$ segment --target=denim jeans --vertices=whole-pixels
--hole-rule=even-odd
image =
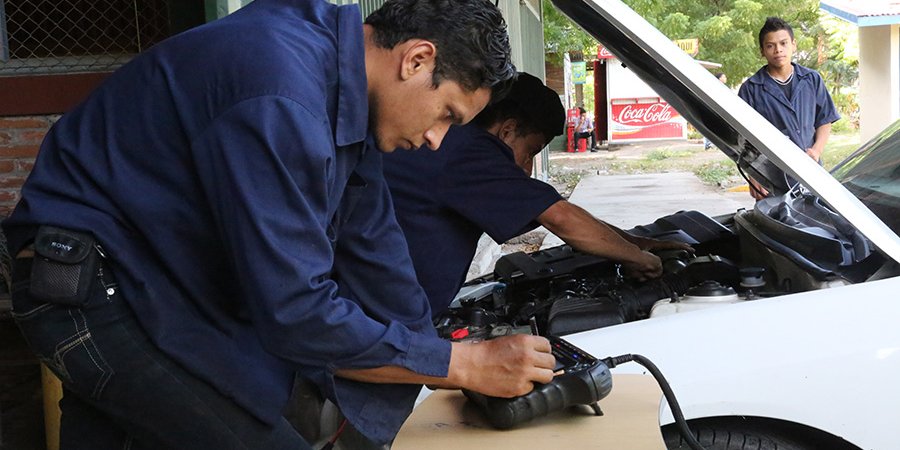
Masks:
[[[14,317],[33,351],[62,381],[64,392],[60,405],[62,411],[60,441],[61,449],[293,449],[311,448],[284,418],[272,426],[262,422],[207,383],[189,373],[161,352],[149,339],[106,270],[102,269],[94,278],[87,303],[80,307],[69,307],[45,303],[28,294],[31,259],[18,259],[13,262],[14,275],[12,293]]]

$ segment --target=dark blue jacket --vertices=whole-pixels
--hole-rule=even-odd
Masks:
[[[838,121],[840,117],[820,75],[815,71],[793,62],[794,72],[791,96],[789,100],[784,92],[767,72],[765,65],[743,83],[738,95],[804,151],[814,145],[815,130],[820,126]]]
[[[475,125],[460,126],[451,128],[437,152],[424,149],[413,151],[398,150],[384,157],[385,173],[394,201],[399,222],[408,241],[417,276],[428,296],[433,312],[437,314],[446,309],[463,284],[482,232],[486,233],[500,244],[539,225],[535,220],[544,211],[562,198],[552,186],[530,177],[516,165],[512,150],[500,139]]]
[[[132,309],[159,349],[266,422],[277,420],[288,397],[295,370],[319,384],[359,429],[377,442],[391,439],[412,407],[419,386],[373,385],[334,378],[334,369],[398,365],[426,375],[446,376],[451,345],[435,336],[425,295],[416,282],[405,242],[396,221],[381,171],[381,155],[367,139],[367,97],[361,17],[357,6],[337,7],[321,1],[258,0],[230,16],[163,41],[116,72],[82,104],[63,117],[48,133],[14,214],[3,224],[13,252],[25,245],[39,223],[92,231],[110,255],[112,268]]]

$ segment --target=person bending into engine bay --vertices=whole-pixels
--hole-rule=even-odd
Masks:
[[[282,416],[296,373],[316,384],[361,432],[377,443],[390,442],[411,410],[422,384],[468,389],[495,396],[516,397],[553,378],[554,359],[546,338],[523,335],[474,344],[451,343],[436,336],[427,299],[418,282],[382,176],[380,149],[439,147],[449,125],[468,122],[515,77],[504,20],[493,3],[485,0],[389,0],[363,22],[357,5],[336,6],[320,0],[257,0],[233,14],[168,39],[133,59],[49,130],[13,215],[3,224],[14,259],[13,311],[31,347],[63,383],[61,442],[62,449],[302,449],[310,446]]]
[[[634,236],[599,220],[583,209],[563,199],[552,186],[530,177],[534,156],[554,137],[563,133],[565,122],[565,112],[557,94],[532,75],[520,72],[510,94],[501,101],[486,108],[469,125],[451,128],[444,140],[441,152],[395,152],[384,157],[384,171],[393,199],[398,220],[407,239],[418,279],[428,295],[434,316],[445,310],[462,285],[482,232],[500,243],[542,225],[576,249],[623,263],[627,275],[641,280],[660,276],[662,272],[661,260],[650,250],[677,248],[691,249],[687,244]]]

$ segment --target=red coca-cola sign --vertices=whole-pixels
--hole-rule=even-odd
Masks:
[[[652,104],[632,104],[624,105],[618,113],[618,115],[614,120],[622,124],[638,126],[644,127],[670,121],[678,113],[666,103],[654,103]]]
[[[651,139],[682,138],[686,135],[685,124],[679,113],[667,103],[661,100],[652,102],[626,101],[622,99],[613,100],[610,113],[610,136],[612,140]]]

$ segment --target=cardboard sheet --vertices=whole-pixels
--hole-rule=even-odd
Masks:
[[[599,403],[605,415],[596,417],[589,407],[573,407],[532,421],[512,430],[497,430],[491,427],[476,406],[467,401],[460,391],[438,390],[420,404],[402,427],[391,450],[451,450],[485,448],[502,449],[539,449],[552,450],[561,449],[584,450],[590,449],[621,450],[665,450],[658,423],[658,416],[661,393],[653,377],[637,375],[614,375],[612,393]]]

